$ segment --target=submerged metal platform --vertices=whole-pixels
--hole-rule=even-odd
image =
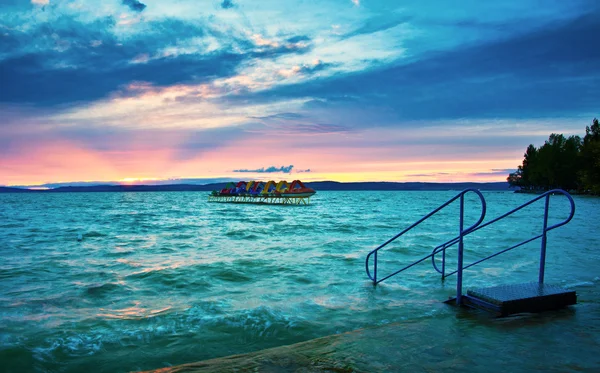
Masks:
[[[481,309],[495,313],[499,316],[506,316],[519,313],[532,312],[539,312],[566,307],[566,306],[576,304],[577,298],[575,291],[565,289],[559,286],[536,282],[528,283],[496,286],[494,287],[473,289],[468,291],[462,298],[462,303],[468,306]]]
[[[283,196],[279,195],[275,196],[271,195],[208,195],[208,202],[233,203],[265,204],[286,205],[308,205],[310,202],[310,196]]]

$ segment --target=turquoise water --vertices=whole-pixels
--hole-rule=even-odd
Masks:
[[[207,192],[129,193],[0,194],[0,372],[75,372],[84,371],[115,372],[149,369],[269,348],[361,328],[405,321],[428,323],[453,319],[456,311],[439,303],[455,293],[455,278],[442,282],[428,261],[374,288],[365,275],[364,260],[367,253],[457,193],[445,192],[318,192],[309,206],[272,206],[207,203]],[[600,198],[575,197],[577,212],[571,224],[549,233],[546,282],[600,291],[600,256],[597,226],[600,216]],[[433,247],[457,234],[457,206],[448,209],[379,254],[380,276],[431,252]],[[537,280],[539,240],[465,271],[465,288]],[[542,203],[465,239],[465,264],[541,232]],[[524,194],[484,192],[489,207],[486,221],[532,198]],[[565,218],[568,212],[565,198],[552,197],[551,223]],[[471,197],[467,202],[467,223],[475,221],[479,206]],[[541,338],[557,339],[561,331],[549,327]],[[456,252],[451,250],[448,259],[452,267]],[[486,339],[485,330],[478,329],[479,339]]]

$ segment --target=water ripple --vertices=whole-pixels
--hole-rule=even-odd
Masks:
[[[123,371],[152,368],[262,349],[366,327],[408,320],[457,320],[469,324],[440,302],[453,294],[456,279],[452,276],[443,283],[428,260],[375,287],[366,279],[365,255],[456,193],[394,192],[319,192],[306,207],[208,204],[205,193],[97,193],[0,195],[3,210],[0,217],[0,322],[0,360],[7,371]],[[548,235],[547,280],[584,291],[598,292],[600,267],[599,238],[590,222],[599,220],[600,200],[576,198],[577,211],[572,223]],[[415,230],[379,253],[378,274],[390,273],[431,252],[435,246],[457,235],[456,208]],[[484,286],[508,279],[512,282],[529,281],[538,274],[539,246],[538,242],[505,254],[486,265],[470,268],[465,274],[465,287]],[[486,232],[478,232],[465,240],[465,263],[473,262],[539,231],[539,210],[531,209]],[[488,195],[488,217],[496,216],[527,199],[525,195],[496,193]],[[456,267],[456,245],[447,250],[447,270]],[[548,339],[562,335],[559,330],[548,330]],[[476,212],[468,202],[468,220]],[[461,340],[466,347],[471,346],[466,338]]]

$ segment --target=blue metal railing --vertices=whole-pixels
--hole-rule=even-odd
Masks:
[[[566,224],[573,218],[575,211],[575,206],[573,198],[565,190],[555,189],[542,194],[514,209],[484,224],[480,225],[466,234],[470,234],[493,224],[511,215],[545,197],[544,213],[544,217],[542,233],[538,235],[525,240],[506,249],[500,251],[477,261],[462,267],[463,270],[518,247],[522,246],[537,239],[542,238],[541,244],[540,263],[538,282],[543,284],[545,269],[545,262],[547,242],[547,232],[557,228]],[[570,212],[568,218],[558,223],[548,227],[548,216],[550,197],[555,194],[561,194],[567,197],[570,204]],[[458,273],[458,269],[445,275],[445,251],[448,247],[452,246],[458,242],[458,238],[456,238],[440,245],[433,250],[431,258],[434,269],[442,274],[442,278]],[[442,268],[440,269],[435,262],[435,255],[442,251]]]
[[[460,203],[459,230],[459,235],[456,242],[459,242],[459,247],[463,247],[463,237],[477,227],[484,219],[486,211],[486,202],[481,192],[472,188],[464,190],[416,222],[369,253],[366,258],[365,264],[368,277],[376,284],[377,284],[415,265],[436,254],[435,250],[432,254],[426,256],[415,262],[389,275],[377,280],[377,255],[379,250],[400,237],[458,199]],[[476,223],[464,230],[464,195],[470,192],[476,193],[480,200],[482,209],[480,216]],[[373,277],[369,268],[369,261],[371,256],[373,256]],[[459,271],[458,277],[460,286],[462,286],[462,271]],[[459,255],[459,262],[462,262],[462,255]],[[449,242],[455,239],[448,241]]]
[[[492,220],[481,225],[486,213],[486,204],[485,199],[479,191],[474,189],[466,189],[400,233],[367,254],[365,264],[368,277],[376,284],[381,282],[431,257],[434,269],[442,274],[442,279],[457,273],[457,291],[456,304],[462,304],[462,286],[463,270],[540,238],[542,239],[541,247],[539,277],[538,282],[543,283],[544,278],[547,237],[547,232],[566,224],[573,218],[575,211],[575,205],[571,196],[563,190],[557,189],[551,190]],[[407,232],[432,216],[459,198],[460,200],[459,235],[445,242],[433,249],[432,253],[393,273],[377,281],[377,255],[378,251]],[[541,234],[521,242],[508,248],[465,266],[463,265],[464,237],[499,221],[543,198],[545,198],[543,229]],[[563,221],[548,227],[548,215],[550,196],[556,194],[562,194],[568,198],[571,208],[569,217]],[[474,192],[479,196],[482,206],[482,212],[478,221],[467,229],[463,229],[464,225],[464,195],[469,192]],[[445,274],[446,249],[458,243],[458,258],[457,269],[449,274]],[[442,252],[442,269],[438,267],[435,261],[435,255]],[[373,267],[374,271],[372,276],[369,269],[369,260],[372,255],[374,259]]]

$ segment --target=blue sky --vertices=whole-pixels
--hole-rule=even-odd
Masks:
[[[378,1],[356,0],[317,1],[165,1],[1,0],[0,13],[0,185],[20,185],[88,181],[238,178],[240,170],[264,170],[243,176],[264,178],[265,170],[280,170],[270,177],[349,181],[500,181],[519,164],[527,144],[540,144],[553,132],[582,135],[587,124],[600,112],[600,51],[596,39],[600,32],[600,1]]]

